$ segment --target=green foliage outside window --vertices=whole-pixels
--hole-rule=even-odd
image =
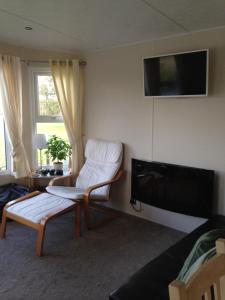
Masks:
[[[39,114],[42,116],[61,116],[61,113],[59,103],[58,104],[57,100],[52,99],[49,99],[45,100],[39,100]]]

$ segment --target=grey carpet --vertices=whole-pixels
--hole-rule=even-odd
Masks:
[[[89,231],[83,228],[81,238],[73,238],[73,227],[74,221],[72,215],[68,214],[48,223],[44,251],[45,256],[41,258],[35,256],[35,247],[36,231],[14,222],[8,223],[6,240],[0,240],[0,300],[52,299],[101,300],[108,299],[109,293],[120,286],[136,271],[184,236],[184,233],[156,224],[124,215],[97,230]]]

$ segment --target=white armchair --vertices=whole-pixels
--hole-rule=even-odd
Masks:
[[[120,179],[123,173],[122,169],[123,147],[120,142],[112,142],[96,139],[91,139],[86,142],[85,156],[86,160],[82,168],[77,176],[73,175],[65,176],[53,179],[46,189],[48,193],[69,199],[74,201],[78,201],[81,203],[84,210],[85,221],[89,229],[94,228],[104,223],[115,216],[115,214],[110,214],[109,217],[98,223],[92,224],[90,216],[90,205],[93,203],[97,203],[107,201],[109,197],[110,188],[112,184]]]

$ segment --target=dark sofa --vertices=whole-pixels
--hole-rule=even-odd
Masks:
[[[124,284],[118,289],[111,293],[109,299],[112,300],[169,300],[168,287],[169,283],[175,279],[182,267],[185,260],[197,239],[204,233],[213,229],[220,228],[225,228],[225,216],[221,216],[217,215],[193,231],[173,246],[171,247],[159,256],[150,262],[138,271]]]

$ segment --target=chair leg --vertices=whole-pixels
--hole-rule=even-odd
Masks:
[[[81,204],[83,204],[84,216],[85,221],[86,225],[89,230],[92,229],[92,228],[90,220],[90,210],[89,201],[85,199],[84,198],[84,202]]]
[[[84,202],[84,208],[83,206],[84,212],[86,225],[88,229],[89,230],[96,229],[104,225],[117,218],[121,215],[119,212],[112,211],[107,208],[103,207],[101,207],[94,205],[93,207],[93,203],[90,207],[89,203]],[[90,209],[93,209],[99,211],[105,215],[106,215],[103,219],[99,221],[91,222],[91,216]]]
[[[44,242],[45,230],[46,224],[40,224],[39,231],[38,229],[38,234],[36,244],[36,255],[38,256],[42,256],[43,252],[43,246]]]
[[[7,221],[6,212],[4,211],[3,210],[2,221],[0,229],[0,238],[3,238],[1,239],[5,238],[6,233],[6,229]]]
[[[75,208],[75,235],[76,237],[80,237],[81,235],[81,214],[80,203],[77,202]]]

